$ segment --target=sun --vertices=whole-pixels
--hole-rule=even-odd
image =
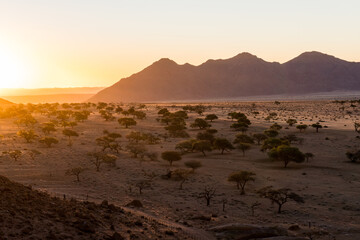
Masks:
[[[8,49],[4,47],[0,46],[0,88],[21,88],[27,84],[28,70],[24,63],[23,63],[22,59]]]

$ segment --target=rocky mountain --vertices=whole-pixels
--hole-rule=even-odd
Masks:
[[[318,52],[306,52],[286,63],[268,62],[248,53],[242,53],[230,59],[209,60],[198,66],[188,64],[180,65],[169,59],[161,59],[140,72],[121,80],[112,86],[101,91],[89,100],[93,102],[103,101],[108,102],[148,102],[155,101],[190,100],[227,99],[248,96],[283,94],[303,94],[335,91],[360,90],[360,63],[346,61]]]

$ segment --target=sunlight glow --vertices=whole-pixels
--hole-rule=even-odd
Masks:
[[[20,88],[27,84],[27,80],[26,80],[29,75],[29,68],[24,64],[24,60],[18,56],[8,48],[0,45],[0,88]]]

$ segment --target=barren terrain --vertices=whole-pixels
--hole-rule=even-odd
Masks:
[[[124,206],[136,198],[143,204],[142,208],[127,209],[133,213],[177,229],[181,226],[186,227],[187,237],[195,239],[209,239],[218,237],[220,239],[252,239],[233,235],[228,232],[214,229],[227,224],[250,224],[254,226],[278,227],[286,230],[285,235],[303,237],[307,239],[360,239],[360,165],[349,161],[344,154],[348,151],[359,150],[360,144],[359,134],[354,131],[354,122],[359,121],[358,103],[351,107],[349,102],[341,104],[328,101],[294,101],[277,104],[273,102],[211,103],[203,104],[207,109],[200,115],[194,112],[188,112],[189,117],[186,121],[187,132],[194,139],[201,130],[189,127],[197,117],[204,119],[207,114],[215,114],[219,117],[210,123],[212,129],[218,130],[214,137],[222,137],[233,141],[238,132],[229,127],[236,121],[229,118],[228,112],[243,112],[252,123],[245,133],[250,136],[256,133],[261,133],[275,123],[282,126],[278,137],[294,134],[303,141],[290,144],[304,152],[314,153],[314,157],[307,162],[299,163],[290,162],[286,169],[281,162],[270,160],[266,152],[260,151],[261,146],[251,143],[251,149],[244,154],[237,149],[221,154],[219,150],[213,150],[204,156],[201,152],[183,153],[181,161],[174,162],[172,166],[161,158],[161,153],[165,151],[175,151],[176,144],[189,138],[174,138],[166,135],[165,124],[158,121],[160,108],[166,108],[171,112],[180,111],[185,104],[148,104],[139,108],[138,104],[118,104],[125,110],[132,106],[147,114],[145,119],[136,119],[137,125],[126,128],[120,125],[116,119],[126,117],[121,113],[116,113],[111,110],[115,120],[106,122],[95,105],[89,105],[86,109],[91,112],[88,119],[69,129],[76,131],[80,136],[71,138],[72,143],[69,147],[69,140],[62,132],[64,128],[60,126],[55,127],[57,131],[48,135],[60,141],[49,148],[37,141],[46,135],[39,129],[41,125],[54,117],[38,110],[29,110],[37,122],[32,127],[39,137],[28,143],[16,133],[25,126],[14,123],[20,116],[5,117],[0,120],[0,151],[4,153],[0,159],[0,175],[38,190],[47,192],[52,196],[69,199],[74,198],[80,201],[93,201],[100,204],[104,199],[116,206]],[[91,162],[92,158],[88,153],[102,151],[95,139],[104,136],[103,130],[123,135],[118,141],[121,147],[119,152],[108,152],[117,157],[116,167],[103,163],[98,172]],[[156,160],[135,158],[126,150],[129,140],[125,137],[132,131],[137,131],[154,134],[161,139],[155,144],[142,143],[148,151],[158,155]],[[282,213],[278,215],[276,206],[267,199],[259,197],[258,190],[270,185],[276,188],[289,188],[304,199],[304,203],[289,202],[284,204]],[[183,184],[183,189],[179,189],[180,181],[161,177],[170,171],[180,168],[185,169],[184,162],[190,160],[199,160],[203,165],[188,176]],[[255,172],[255,181],[246,184],[246,195],[241,195],[235,183],[227,181],[230,173],[241,170]],[[206,187],[212,187],[216,192],[208,207],[204,198],[199,197]],[[318,132],[310,126],[302,133],[295,126],[301,124],[311,125],[318,122],[323,126]],[[78,166],[85,170],[80,175],[80,181],[65,172]],[[6,151],[21,150],[21,156],[15,161]],[[148,183],[140,194],[137,185],[144,180]],[[290,118],[296,119],[298,123],[290,127],[285,121]],[[28,154],[34,149],[40,152],[33,158]],[[272,112],[277,115],[269,120],[264,119]],[[66,110],[79,111],[75,104]],[[255,202],[259,203],[252,214],[251,207]],[[157,239],[159,234],[143,237]],[[123,238],[130,239],[130,234],[126,234]],[[175,237],[166,234],[165,239]],[[59,105],[57,110],[63,110],[63,106]]]

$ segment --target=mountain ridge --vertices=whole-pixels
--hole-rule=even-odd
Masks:
[[[180,65],[168,58],[163,58],[155,62],[141,71],[119,81],[113,85],[104,89],[88,100],[94,102],[102,101],[107,102],[135,102],[185,100],[193,100],[227,98],[261,95],[286,94],[303,94],[343,90],[360,90],[360,63],[347,61],[316,51],[309,51],[302,54],[284,63],[268,62],[252,54],[244,52],[227,59],[210,59],[197,66],[186,64]]]

